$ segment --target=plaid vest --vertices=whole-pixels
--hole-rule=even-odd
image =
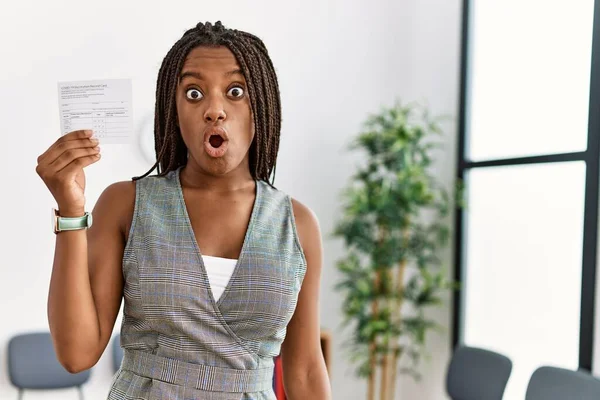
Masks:
[[[108,399],[168,399],[172,400],[205,399],[221,400],[242,399],[273,400],[273,358],[278,355],[290,320],[296,307],[298,295],[306,270],[306,261],[299,244],[290,196],[261,181],[256,181],[256,198],[238,262],[228,284],[219,300],[215,301],[185,205],[179,175],[181,167],[163,177],[150,176],[137,181],[134,214],[123,258],[124,308],[121,329],[121,345],[124,350],[123,362],[112,383]]]

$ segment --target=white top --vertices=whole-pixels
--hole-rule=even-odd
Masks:
[[[232,259],[202,255],[202,257],[208,277],[215,301],[218,301],[229,281],[237,263],[237,259]]]

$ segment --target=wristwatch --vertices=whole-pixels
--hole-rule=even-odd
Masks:
[[[83,216],[79,217],[62,217],[58,214],[58,210],[52,207],[52,225],[54,233],[56,234],[62,231],[70,231],[75,230],[86,229],[91,227],[93,222],[92,214],[86,211]]]

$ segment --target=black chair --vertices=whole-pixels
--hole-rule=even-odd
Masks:
[[[542,366],[535,370],[530,379],[526,393],[526,400],[593,400],[600,399],[600,381],[587,372],[583,371],[575,371],[558,367]]]
[[[505,389],[512,370],[512,362],[508,357],[488,350],[465,346],[458,346],[455,351],[448,368],[446,382],[446,390],[452,400],[502,400]]]
[[[19,389],[18,400],[22,399],[24,390],[43,390],[69,388],[77,388],[80,399],[84,399],[81,386],[88,381],[91,374],[90,369],[73,375],[69,372],[58,362],[51,337],[49,332],[19,334],[10,339],[8,345],[8,366],[10,382]]]

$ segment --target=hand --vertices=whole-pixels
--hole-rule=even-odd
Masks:
[[[43,154],[38,157],[36,171],[51,192],[57,203],[61,216],[82,216],[85,210],[85,175],[83,169],[99,160],[100,154],[99,141],[92,137],[93,132],[89,130],[76,130],[68,133],[60,138],[47,149]]]

